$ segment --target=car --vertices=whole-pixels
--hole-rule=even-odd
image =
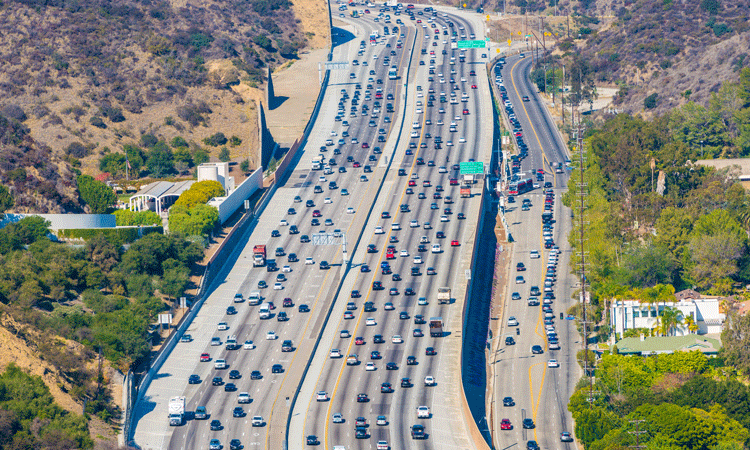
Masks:
[[[413,336],[416,337],[423,337],[424,335],[422,330],[418,328],[417,328],[413,330]]]
[[[540,448],[537,442],[533,440],[529,440],[526,444],[526,449],[529,450],[539,450]]]
[[[281,364],[274,364],[273,366],[272,364],[271,372],[274,374],[279,373],[283,373],[283,368]]]
[[[535,425],[533,419],[529,418],[525,418],[522,422],[522,425],[524,429],[531,429],[535,428]]]
[[[517,284],[525,284],[525,280],[523,276],[522,275],[518,275],[517,277],[516,275],[515,282]]]
[[[207,353],[202,353],[200,356],[200,362],[209,362],[210,360],[210,355]]]
[[[424,378],[424,382],[425,386],[434,386],[437,384],[435,379],[433,376],[429,376],[429,375]]]
[[[217,329],[221,331],[226,330],[228,330],[229,327],[227,323],[225,322],[219,322],[217,325]]]
[[[210,423],[210,430],[213,431],[217,431],[222,429],[223,428],[219,419],[213,419]]]
[[[316,395],[316,401],[320,402],[324,402],[329,400],[329,398],[327,392],[323,391],[318,391]]]
[[[390,362],[386,364],[386,370],[398,370],[398,367],[396,363],[394,362]]]
[[[365,369],[367,371],[375,371],[376,369],[376,367],[374,363],[372,362],[368,362],[367,364],[366,362]]]
[[[508,317],[507,326],[518,326],[519,324],[518,320],[513,316]]]
[[[179,341],[182,343],[187,343],[192,341],[192,338],[190,334],[185,334],[181,336]]]
[[[222,446],[219,440],[214,438],[215,439],[211,439],[209,443],[209,449],[212,450],[221,450]]]
[[[200,376],[196,374],[193,374],[189,376],[188,383],[191,384],[200,384],[201,380]]]
[[[426,439],[426,435],[425,430],[423,425],[419,424],[416,424],[411,426],[411,437],[416,440],[419,439]]]
[[[511,397],[504,397],[503,400],[503,406],[506,407],[511,407],[515,405],[514,399]]]
[[[538,345],[533,345],[531,348],[531,353],[534,354],[541,354],[543,353],[543,349],[542,346]]]
[[[520,272],[521,271],[525,271],[526,269],[525,264],[521,262],[518,262],[516,266],[516,271]]]
[[[377,442],[377,450],[389,450],[389,446],[387,442],[382,440]]]
[[[375,318],[371,317],[368,317],[366,320],[366,326],[374,326],[377,324]]]
[[[570,432],[561,432],[560,438],[561,442],[573,442],[574,439],[573,438]]]
[[[392,338],[392,343],[397,344],[403,343],[403,340],[401,336],[399,335],[393,335]]]
[[[230,371],[228,376],[230,380],[231,379],[237,379],[241,378],[241,373],[237,370],[235,369]]]
[[[501,420],[501,430],[512,430],[512,425],[509,419],[505,418]]]
[[[388,424],[388,422],[386,416],[382,415],[378,415],[376,419],[376,425],[380,426],[384,426]],[[390,383],[385,383],[383,384],[388,384],[390,387]],[[381,389],[382,391],[382,386]]]
[[[316,446],[314,445],[319,445],[320,443],[319,439],[314,435],[308,435],[306,438],[306,444]]]
[[[547,364],[547,367],[552,368],[558,368],[559,366],[559,362],[555,359],[550,359]]]
[[[360,403],[364,403],[369,402],[369,398],[367,394],[365,393],[361,393],[357,395],[357,402]]]
[[[415,356],[408,356],[407,359],[407,365],[417,365],[418,363]]]

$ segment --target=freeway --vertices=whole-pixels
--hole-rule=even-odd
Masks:
[[[271,205],[250,229],[243,248],[237,248],[213,286],[202,309],[187,331],[192,339],[179,345],[162,366],[143,399],[136,406],[134,441],[143,448],[197,448],[206,446],[211,439],[217,439],[227,448],[231,439],[238,439],[245,447],[270,448],[274,434],[285,433],[286,419],[281,412],[274,414],[285,401],[279,397],[295,389],[316,337],[334,299],[333,293],[340,280],[342,263],[340,247],[332,245],[312,248],[312,243],[302,241],[302,236],[312,236],[316,231],[337,229],[350,236],[356,236],[362,228],[379,174],[364,172],[366,165],[378,166],[380,156],[375,149],[395,130],[392,114],[386,113],[386,93],[378,113],[371,97],[375,97],[377,88],[394,95],[393,103],[397,109],[401,100],[398,83],[387,76],[389,66],[380,62],[389,55],[404,76],[403,55],[409,53],[413,28],[401,37],[389,37],[389,48],[366,45],[361,64],[351,65],[349,70],[333,72],[320,117],[312,133],[301,164],[275,193]],[[333,60],[355,61],[360,45],[354,36],[368,36],[372,29],[356,25],[340,29]],[[180,427],[169,427],[166,419],[168,398],[184,395],[187,399],[187,423]],[[257,307],[232,300],[238,292],[246,299],[255,290],[260,291],[264,302],[272,302],[276,307],[269,320],[260,320]],[[266,244],[269,259],[275,259],[279,270],[271,272],[264,267],[252,268],[252,251],[255,244]],[[327,173],[309,170],[313,155],[317,155],[320,147],[332,169]],[[335,119],[341,88],[349,95],[341,100],[356,110]],[[206,406],[209,420],[196,420],[193,413],[200,406]],[[231,335],[241,344],[240,349],[228,350],[224,344]],[[295,351],[282,353],[281,342],[291,340]],[[226,360],[228,367],[221,370],[213,366],[217,359]],[[238,404],[241,392],[249,393],[250,403]],[[188,384],[189,375],[198,375],[200,382]],[[354,103],[355,91],[364,92],[363,98]],[[210,361],[200,362],[201,353],[209,353]],[[229,379],[231,370],[238,370],[238,379]],[[281,311],[287,314],[288,321],[279,321]],[[332,269],[323,269],[321,261],[328,261]],[[292,307],[281,306],[286,298],[291,300]],[[338,189],[328,189],[331,180],[338,184]],[[217,329],[220,322],[226,322],[227,330]],[[253,370],[259,371],[258,379],[250,379]],[[404,43],[403,49],[395,44],[400,38]],[[237,313],[229,314],[229,306],[234,306]],[[271,368],[277,364],[281,367],[276,374]],[[291,254],[297,254],[298,261],[290,261]],[[218,345],[211,345],[214,337],[219,338]],[[351,164],[343,161],[348,155],[352,158]],[[257,415],[260,426],[252,426]],[[369,109],[355,103],[374,105]],[[292,226],[300,231],[292,235]],[[339,159],[334,166],[330,158]],[[354,168],[356,160],[362,168]],[[334,145],[325,145],[330,138]],[[220,424],[211,427],[215,419]]]
[[[495,378],[494,411],[495,446],[499,449],[521,444],[533,449],[534,441],[542,448],[575,448],[575,442],[561,442],[561,432],[572,432],[573,422],[566,405],[581,374],[576,358],[581,342],[574,320],[568,320],[567,311],[575,302],[571,297],[576,279],[568,272],[570,265],[570,249],[567,239],[572,227],[570,210],[561,204],[560,198],[567,186],[567,173],[555,173],[553,166],[558,163],[565,167],[567,153],[551,119],[528,76],[531,65],[530,58],[508,58],[497,82],[498,92],[504,85],[513,112],[520,123],[524,140],[528,146],[528,156],[521,161],[518,178],[535,177],[537,169],[544,169],[544,181],[551,183],[548,190],[539,188],[515,196],[515,203],[508,203],[505,213],[514,240],[507,289],[503,296],[503,316],[493,361]],[[545,212],[551,212],[553,219],[545,229],[541,216]],[[560,249],[545,248],[545,237],[551,237]],[[531,419],[528,429],[522,425],[523,419]],[[556,336],[560,349],[550,345]],[[539,353],[531,351],[534,345],[539,346]],[[531,292],[537,287],[541,292]]]
[[[482,183],[474,184],[472,198],[459,198],[458,162],[473,159],[481,160],[492,142],[492,134],[480,132],[491,125],[491,109],[482,50],[452,51],[450,44],[453,31],[457,39],[468,39],[474,31],[467,20],[448,14],[431,15],[420,10],[416,13],[417,36],[409,94],[417,99],[409,104],[404,132],[408,137],[396,149],[393,163],[366,227],[362,242],[373,249],[354,256],[355,271],[347,277],[331,318],[329,338],[320,346],[316,358],[328,358],[315,379],[315,395],[308,398],[304,424],[304,436],[314,436],[328,448],[339,445],[354,449],[369,448],[382,440],[393,448],[437,448],[454,445],[465,449],[465,443],[456,445],[450,426],[457,412],[443,407],[440,392],[450,370],[455,370],[455,362],[443,358],[444,340],[461,333],[450,329],[444,337],[431,337],[429,331],[429,318],[460,315],[455,298],[448,304],[438,304],[436,297],[438,286],[456,286],[464,275],[456,272],[456,262],[472,252],[474,233],[467,231],[468,223],[477,224]],[[420,442],[411,440],[410,425],[425,425],[428,439]],[[367,424],[363,439],[357,439],[355,425],[360,416]],[[417,419],[417,406],[428,406],[432,411],[429,419]],[[358,364],[346,365],[350,354],[358,355]],[[425,386],[425,377],[435,377],[435,386]],[[333,414],[341,414],[344,423],[332,423]],[[302,443],[290,436],[292,448]],[[396,370],[386,370],[387,363],[395,363]],[[377,425],[377,416],[384,416],[384,424]],[[357,401],[360,394],[367,395],[367,401]],[[387,256],[388,246],[393,246],[393,256]],[[394,392],[390,393],[383,383],[390,383]],[[435,350],[435,355],[427,355],[428,346]],[[426,322],[414,323],[420,314]],[[416,364],[407,364],[410,356],[415,358]],[[383,289],[374,289],[374,283],[380,283]],[[449,100],[455,92],[455,104]],[[442,92],[446,102],[439,101]],[[438,135],[443,142],[436,145]]]

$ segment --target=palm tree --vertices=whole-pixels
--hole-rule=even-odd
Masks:
[[[687,327],[690,333],[695,333],[699,330],[699,326],[696,324],[694,319],[692,315],[689,315],[684,317],[684,323]]]
[[[676,330],[677,326],[684,324],[683,313],[679,309],[672,307],[666,307],[663,311],[661,318],[661,331],[664,336],[672,335],[672,332]]]

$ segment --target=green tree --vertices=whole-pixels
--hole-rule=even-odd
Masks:
[[[193,156],[193,160],[195,165],[199,165],[208,162],[210,159],[208,152],[204,149],[202,148],[198,148],[194,151]]]
[[[6,228],[9,234],[13,235],[19,239],[22,244],[29,245],[39,240],[48,237],[50,222],[38,216],[28,216],[15,223],[9,224]]]
[[[193,235],[208,235],[215,227],[219,223],[218,210],[214,207],[203,204],[198,204],[190,208],[179,205],[175,205],[170,209],[169,226],[171,232],[188,236]]]
[[[730,364],[745,374],[750,374],[750,352],[746,349],[750,349],[750,315],[740,315],[734,312],[730,312],[727,316],[722,333],[721,338],[723,346],[721,352],[722,357]]]
[[[84,202],[89,206],[93,214],[104,214],[117,201],[117,197],[113,189],[104,183],[99,181],[88,175],[80,175],[77,180],[79,193]]]
[[[14,206],[14,200],[8,189],[5,185],[0,184],[0,215]]]
[[[204,143],[211,146],[216,147],[224,145],[229,141],[222,132],[218,132],[213,135],[204,139]]]
[[[675,331],[676,327],[684,323],[684,318],[682,313],[679,309],[672,307],[666,307],[661,313],[660,319],[661,325],[660,331],[662,335],[666,336],[670,336]]]
[[[229,140],[229,142],[232,147],[236,147],[240,145],[242,143],[242,139],[235,135],[233,135]]]
[[[162,293],[171,299],[176,299],[183,294],[188,284],[189,278],[189,270],[181,265],[177,265],[168,269],[164,270],[164,274],[160,280],[159,284],[159,288]]]
[[[620,419],[613,413],[600,408],[593,407],[580,411],[575,420],[575,435],[587,450],[591,444],[596,441],[603,438],[606,434],[620,426]]]
[[[644,107],[647,109],[652,109],[656,107],[658,103],[658,93],[652,93],[644,99]]]
[[[240,163],[240,170],[245,173],[249,172],[250,166],[249,160],[245,159]]]
[[[225,145],[220,151],[218,157],[220,161],[224,162],[228,162],[231,158],[230,153],[227,147]]]
[[[120,153],[108,153],[100,160],[99,167],[100,171],[110,173],[113,177],[117,178],[125,175],[126,163],[126,158],[124,154]]]
[[[145,163],[145,157],[143,151],[138,147],[131,144],[127,144],[122,147],[125,153],[128,161],[130,165],[129,174],[131,178],[138,178],[141,169]]]
[[[119,263],[120,259],[120,254],[119,247],[113,244],[100,234],[96,234],[86,242],[85,250],[88,259],[103,270],[103,271],[108,272],[112,271]]]
[[[173,172],[174,170],[173,156],[171,151],[167,145],[160,141],[148,154],[146,165],[152,176],[159,178],[163,177]]]

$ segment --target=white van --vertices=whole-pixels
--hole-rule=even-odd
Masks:
[[[441,253],[441,248],[440,244],[434,244],[433,243],[431,252],[434,253]]]
[[[420,123],[416,121],[412,124],[413,129],[419,129],[420,127]]]
[[[265,302],[260,307],[259,311],[259,315],[260,319],[267,319],[271,317],[270,307],[269,303]]]
[[[261,302],[261,298],[260,291],[252,291],[249,296],[248,300],[248,304],[251,305],[259,305]]]

